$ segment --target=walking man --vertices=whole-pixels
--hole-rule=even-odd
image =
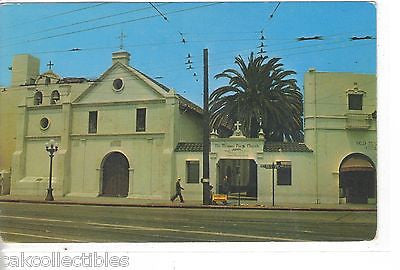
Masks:
[[[179,196],[181,204],[182,203],[184,203],[184,200],[182,195],[181,190],[185,190],[184,189],[181,185],[180,183],[181,179],[182,178],[178,178],[176,182],[176,194],[171,198],[171,202],[172,202]]]

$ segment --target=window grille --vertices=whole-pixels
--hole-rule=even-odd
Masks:
[[[136,110],[136,131],[138,132],[142,132],[146,130],[146,108],[140,108]]]
[[[97,133],[97,124],[98,112],[96,111],[90,111],[89,114],[89,122],[88,133]]]
[[[196,161],[186,161],[186,177],[187,183],[199,183],[199,162],[198,160]]]
[[[277,185],[291,185],[292,183],[292,170],[291,161],[278,161],[276,162],[277,172]]]

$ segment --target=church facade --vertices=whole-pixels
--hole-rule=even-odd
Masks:
[[[4,130],[0,143],[0,169],[11,175],[10,195],[45,196],[48,183],[49,158],[44,146],[51,138],[58,143],[59,149],[55,155],[53,166],[53,184],[55,197],[90,197],[105,196],[148,199],[153,200],[168,200],[174,194],[176,177],[182,178],[185,199],[191,201],[202,201],[202,109],[169,88],[159,83],[130,65],[130,54],[124,50],[112,54],[112,65],[97,80],[91,81],[84,78],[62,78],[50,69],[43,73],[39,74],[39,59],[29,55],[19,55],[14,58],[12,85],[0,94],[0,129]],[[228,193],[231,200],[241,199],[249,203],[262,205],[308,203],[376,203],[376,75],[320,72],[309,70],[305,76],[304,84],[305,98],[305,143],[282,143],[266,142],[261,130],[258,138],[245,138],[240,131],[240,123],[236,123],[236,129],[230,138],[221,138],[215,133],[211,133],[210,170],[210,183],[214,188],[213,193]]]

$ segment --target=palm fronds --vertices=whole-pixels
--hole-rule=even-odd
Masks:
[[[272,141],[303,141],[303,121],[302,117],[303,113],[303,97],[297,85],[297,81],[289,76],[296,75],[295,71],[283,69],[283,64],[279,63],[282,58],[272,58],[268,62],[266,57],[260,56],[255,58],[252,52],[247,60],[247,64],[240,55],[235,58],[235,63],[239,66],[239,70],[231,69],[227,69],[215,76],[216,79],[224,78],[228,80],[228,84],[216,89],[211,93],[209,106],[211,117],[211,128],[219,130],[223,128],[226,130],[233,130],[233,123],[238,119],[242,124],[242,130],[247,137],[256,137],[260,126],[266,135],[266,139]]]

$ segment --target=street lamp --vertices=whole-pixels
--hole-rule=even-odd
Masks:
[[[272,163],[272,206],[275,206],[275,178],[274,180],[275,176],[274,178],[275,173],[275,169],[277,168],[275,163],[273,161]]]
[[[273,162],[269,164],[263,164],[259,166],[266,169],[271,169],[272,171],[272,206],[275,206],[275,169],[279,169],[282,168],[282,165],[280,161],[275,162],[277,163]]]
[[[238,180],[238,206],[241,206],[241,185],[240,176],[241,178],[240,171],[240,163],[236,168]]]
[[[58,151],[58,146],[52,138],[48,143],[45,144],[46,150],[49,154],[50,160],[50,168],[49,179],[49,183],[47,191],[47,195],[45,199],[47,201],[54,201],[54,198],[52,192],[53,191],[52,184],[52,162],[54,155],[55,152]]]

